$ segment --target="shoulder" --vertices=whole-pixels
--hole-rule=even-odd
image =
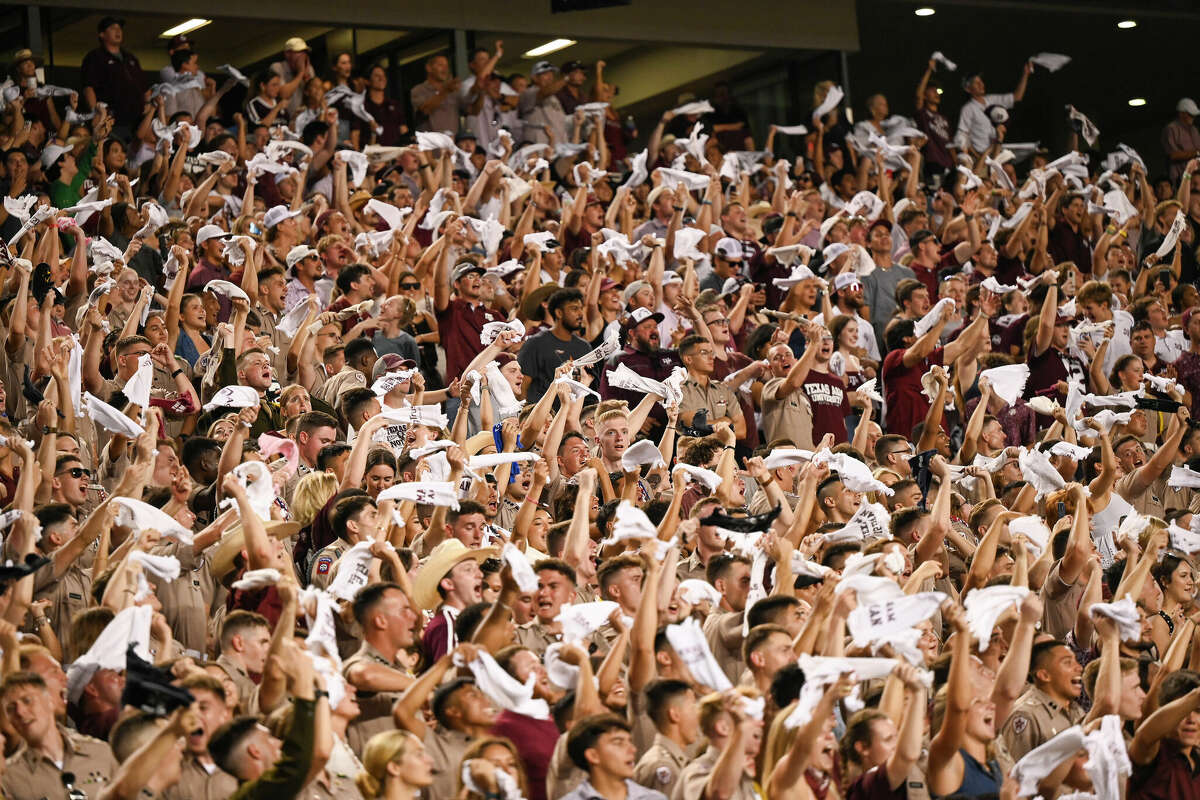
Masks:
[[[1010,714],[1004,725],[1003,731],[1006,735],[1015,736],[1023,736],[1037,728],[1035,716],[1028,707],[1019,705]]]

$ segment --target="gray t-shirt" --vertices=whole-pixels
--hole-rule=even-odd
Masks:
[[[407,359],[420,363],[419,349],[415,339],[412,335],[404,331],[399,331],[396,337],[392,338],[385,337],[377,332],[372,341],[376,354],[381,357],[386,354],[393,353]]]
[[[895,297],[895,288],[904,279],[915,279],[916,275],[910,268],[899,265],[894,265],[886,269],[878,267],[863,278],[863,299],[869,305],[871,322],[881,353],[886,353],[884,332],[898,306]]]
[[[525,141],[533,143],[549,143],[549,138],[545,130],[539,126],[548,125],[553,129],[557,143],[568,143],[567,118],[560,101],[555,95],[539,98],[540,87],[532,86],[521,92],[518,106],[521,119],[525,124]]]
[[[428,115],[421,112],[420,108],[437,94],[438,88],[426,80],[411,89],[410,97],[415,114],[418,120],[418,129],[424,131],[449,132],[452,136],[458,134],[461,98],[459,91],[453,91],[444,96],[440,104]]]

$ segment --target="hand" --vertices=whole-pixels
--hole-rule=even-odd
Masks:
[[[459,447],[455,446],[447,448],[446,453],[447,460],[450,464],[453,472],[460,473],[465,467],[467,462],[467,458],[464,451]]]
[[[1032,592],[1022,600],[1019,609],[1020,617],[1021,621],[1027,624],[1034,624],[1041,620],[1043,616],[1043,605],[1039,596]]]
[[[942,613],[944,621],[949,621],[957,633],[964,635],[969,635],[969,630],[965,614],[961,606],[952,601],[948,601],[942,605]]]
[[[498,793],[499,785],[496,775],[497,767],[491,762],[482,758],[474,758],[467,761],[466,765],[472,780],[480,790],[488,794]]]

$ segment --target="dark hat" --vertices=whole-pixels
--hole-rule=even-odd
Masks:
[[[540,305],[548,300],[551,295],[562,287],[556,283],[547,283],[539,286],[528,294],[521,303],[519,309],[519,315],[528,320],[534,319],[538,312]]]
[[[97,34],[104,32],[109,27],[115,24],[120,26],[123,28],[125,24],[125,19],[120,17],[110,15],[106,15],[99,20],[97,24]]]
[[[155,716],[166,716],[178,708],[192,705],[195,699],[194,695],[186,689],[172,685],[173,676],[167,671],[159,668],[139,657],[135,651],[135,646],[130,643],[126,655],[126,678],[122,696],[122,705],[128,705]]]
[[[173,51],[183,48],[191,48],[194,43],[192,39],[186,34],[177,34],[170,39],[167,46],[169,51]]]
[[[785,218],[782,214],[772,213],[764,217],[762,223],[762,230],[764,234],[775,233],[781,229]]]
[[[575,70],[586,70],[585,64],[577,60],[572,60],[563,64],[561,68],[561,73],[565,74]]]
[[[886,218],[880,217],[870,224],[868,228],[868,236],[877,227],[882,227],[891,233],[892,229],[892,225]]]

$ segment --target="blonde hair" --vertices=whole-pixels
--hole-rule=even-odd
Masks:
[[[420,746],[420,741],[408,731],[390,730],[372,736],[365,746],[362,758],[363,771],[356,776],[355,783],[365,800],[382,797],[384,792],[388,765],[403,758],[414,744]]]
[[[303,527],[311,524],[320,511],[337,492],[338,479],[332,472],[318,471],[303,476],[296,485],[291,506],[292,519]]]
[[[458,764],[464,764],[471,759],[484,758],[483,754],[486,749],[493,746],[499,746],[508,750],[512,755],[517,766],[518,777],[517,781],[522,797],[528,797],[528,786],[523,763],[515,745],[509,738],[494,736],[486,736],[474,740],[464,752]],[[461,771],[458,777],[458,783],[460,794],[465,787],[462,784]],[[469,797],[479,797],[479,795],[470,793]]]

